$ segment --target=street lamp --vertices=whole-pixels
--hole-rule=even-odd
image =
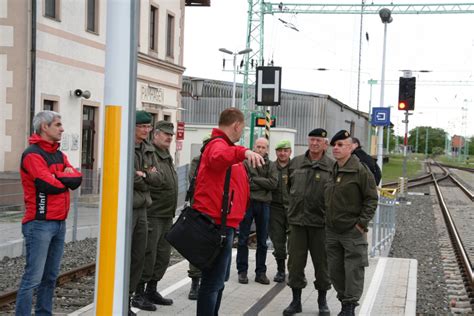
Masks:
[[[387,32],[387,25],[392,22],[391,12],[388,8],[383,8],[379,11],[379,15],[384,25],[384,31],[383,54],[382,66],[381,83],[380,104],[380,108],[384,106],[384,95],[385,73],[386,46]],[[383,126],[378,126],[378,133],[377,156],[377,163],[382,171],[383,165]]]
[[[252,50],[251,48],[247,48],[243,50],[237,52],[233,52],[225,48],[219,48],[219,51],[231,55],[233,55],[233,81],[232,100],[232,107],[235,107],[235,103],[236,85],[236,74],[237,70],[236,63],[236,59],[237,55],[241,55],[246,54],[251,52]]]

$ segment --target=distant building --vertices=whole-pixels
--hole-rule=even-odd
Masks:
[[[70,1],[53,0],[33,1],[2,0],[0,6],[0,172],[18,172],[21,152],[26,148],[31,128],[31,118],[40,110],[53,110],[61,113],[65,129],[61,147],[68,155],[72,164],[97,175],[101,162],[104,103],[104,88],[107,0]],[[184,27],[185,5],[209,5],[210,1],[188,0],[140,0],[138,53],[137,106],[151,112],[155,121],[163,119],[175,122],[180,119],[178,109],[181,103],[180,91],[182,87]]]
[[[461,152],[462,151],[465,144],[465,140],[463,136],[458,135],[454,135],[451,139],[451,151],[453,156],[458,156]]]
[[[271,107],[271,114],[276,117],[276,130],[282,135],[286,135],[294,140],[294,156],[304,153],[307,148],[307,134],[313,129],[319,127],[327,129],[329,140],[338,130],[345,129],[350,131],[352,135],[359,138],[363,146],[367,147],[368,130],[369,126],[367,113],[359,111],[328,95],[315,93],[282,89],[281,97],[281,106]],[[197,99],[191,97],[192,92],[191,77],[183,76],[182,104],[184,109],[182,117],[186,124],[186,130],[195,132],[198,125],[208,130],[217,124],[220,112],[231,105],[233,83],[219,80],[204,79],[202,96]],[[200,141],[189,144],[185,136],[181,163],[186,164],[192,156],[196,155],[201,145]],[[251,113],[263,115],[262,107],[255,106],[253,98],[247,112],[247,126],[251,125]],[[236,106],[241,108],[242,84],[237,84],[236,93]],[[255,137],[262,135],[263,129],[255,128]],[[249,131],[247,131],[245,146],[249,146]],[[251,87],[249,92],[253,93],[255,88]],[[191,146],[192,148],[185,148]]]

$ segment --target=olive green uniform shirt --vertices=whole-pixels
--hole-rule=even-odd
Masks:
[[[366,229],[376,210],[378,201],[378,197],[377,190],[374,178],[366,166],[360,162],[356,155],[352,155],[342,168],[335,162],[332,166],[332,175],[326,187],[325,193],[326,215],[326,226],[336,233],[343,233],[351,229],[357,224]]]
[[[135,145],[134,152],[134,171],[139,171],[146,172],[146,177],[140,177],[134,172],[133,201],[133,209],[149,207],[152,203],[150,192],[150,186],[152,185],[157,186],[162,180],[162,174],[158,168],[158,163],[154,155],[154,147],[146,141],[144,141]],[[153,167],[157,167],[157,172],[148,172],[148,170]]]
[[[312,161],[310,157],[309,150],[305,154],[298,156],[291,160],[289,169],[290,175],[290,182],[288,220],[290,225],[298,225],[318,227],[324,227],[325,223],[325,213],[324,192],[325,186],[330,177],[331,169],[335,161],[324,153],[320,160]]]
[[[250,180],[250,199],[253,200],[266,203],[270,203],[272,200],[272,191],[277,188],[278,180],[277,171],[274,163],[268,159],[268,155],[264,157],[265,161],[265,165],[255,168],[253,168],[246,159],[244,163],[248,171],[249,176]]]
[[[162,173],[162,181],[157,185],[152,185],[150,189],[152,201],[152,205],[148,208],[147,217],[158,217],[163,218],[168,217],[174,217],[177,206],[178,188],[178,183],[177,174],[169,150],[160,148],[154,145],[155,150],[154,155],[158,163],[157,169]]]

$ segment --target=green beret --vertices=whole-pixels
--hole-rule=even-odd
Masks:
[[[174,135],[174,127],[173,123],[165,120],[160,120],[162,121],[157,122],[155,126],[155,129],[163,132],[169,134]]]
[[[152,117],[148,112],[141,110],[140,111],[136,111],[136,124],[147,124],[151,123],[152,119]]]
[[[290,148],[291,150],[291,142],[288,140],[281,140],[276,144],[275,149],[275,150],[287,148]]]
[[[343,140],[349,138],[351,136],[349,132],[345,130],[341,130],[335,134],[331,140],[330,145],[333,146],[334,146],[335,142],[339,140]]]
[[[321,128],[317,128],[313,130],[307,135],[310,137],[323,137],[323,138],[327,137],[327,131]]]

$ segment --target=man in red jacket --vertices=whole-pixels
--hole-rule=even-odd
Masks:
[[[244,116],[241,111],[235,108],[230,108],[223,111],[220,115],[218,128],[213,129],[210,141],[207,145],[202,155],[199,167],[194,196],[193,209],[206,214],[213,218],[217,225],[221,225],[221,211],[225,178],[227,169],[232,167],[229,191],[229,197],[234,197],[231,201],[227,217],[226,230],[226,240],[225,245],[213,263],[211,267],[202,270],[202,275],[197,304],[197,315],[207,316],[212,315],[218,315],[221,300],[224,288],[224,284],[229,278],[234,231],[244,216],[249,199],[249,183],[246,170],[242,163],[246,158],[252,166],[261,166],[264,162],[263,158],[258,154],[242,146],[234,145],[240,138],[245,125]]]
[[[24,236],[26,251],[26,266],[17,295],[16,310],[17,315],[31,315],[33,291],[37,288],[37,297],[35,311],[35,315],[52,315],[52,300],[56,281],[59,271],[64,244],[66,229],[66,220],[70,204],[70,195],[69,190],[78,188],[82,180],[82,174],[72,167],[65,154],[58,150],[63,130],[60,113],[49,111],[43,111],[36,114],[33,120],[34,133],[29,140],[30,145],[23,153],[21,160],[21,179],[24,192],[25,214],[22,223],[22,232]]]

